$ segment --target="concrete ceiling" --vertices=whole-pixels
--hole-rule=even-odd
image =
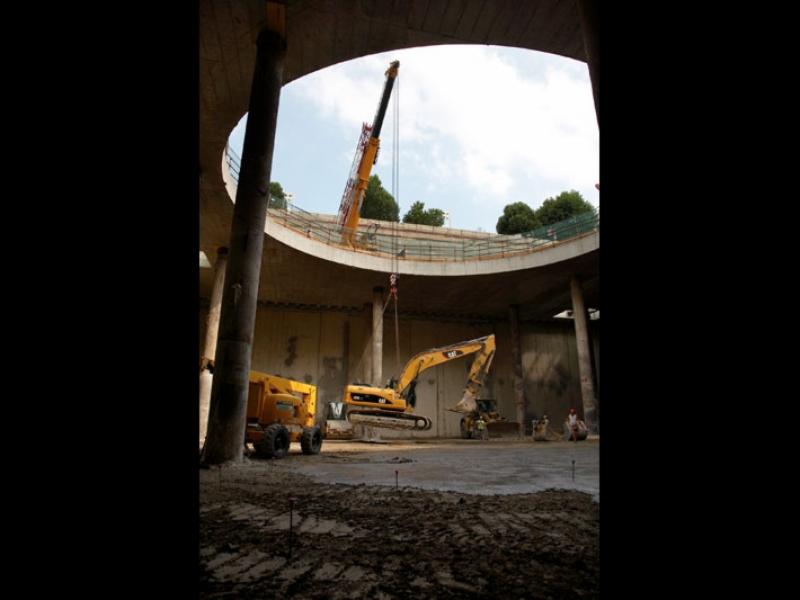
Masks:
[[[575,273],[584,283],[585,303],[599,309],[598,262],[599,250],[572,259],[533,269],[487,275],[442,277],[403,275],[399,283],[400,310],[405,314],[431,315],[471,318],[506,318],[509,304],[520,304],[522,319],[549,319],[559,312],[572,308],[569,284],[570,276]],[[388,291],[388,274],[350,267],[308,255],[266,236],[259,289],[259,301],[277,304],[298,304],[323,307],[339,307],[358,310],[371,301],[373,287],[380,286]],[[201,269],[201,297],[210,298],[213,275],[212,269]]]

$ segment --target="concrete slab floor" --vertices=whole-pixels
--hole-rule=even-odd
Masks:
[[[595,502],[599,502],[599,438],[591,437],[583,442],[540,442],[494,439],[486,441],[466,440],[389,440],[381,444],[331,440],[326,440],[319,456],[302,456],[298,444],[292,444],[291,455],[280,461],[271,461],[273,465],[306,475],[321,483],[333,484],[395,486],[395,470],[399,486],[427,490],[450,491],[482,495],[532,493],[550,489],[569,489],[591,494]]]

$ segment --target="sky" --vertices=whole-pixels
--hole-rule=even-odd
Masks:
[[[367,56],[320,70],[285,85],[281,93],[271,179],[280,183],[298,207],[311,212],[337,214],[363,122],[372,123],[385,82],[385,71],[392,60],[400,60],[399,74],[381,132],[381,150],[371,173],[378,175],[388,192],[396,187],[401,219],[415,201],[422,201],[426,208],[440,208],[449,214],[448,227],[493,232],[505,205],[522,201],[534,208],[565,190],[577,189],[589,203],[599,207],[599,135],[588,68],[583,62],[544,53],[507,47],[462,45],[415,48]],[[392,186],[392,156],[395,106],[399,96],[399,178]],[[231,134],[230,145],[241,155],[246,115]]]

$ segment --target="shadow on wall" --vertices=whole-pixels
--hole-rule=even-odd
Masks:
[[[298,336],[291,336],[287,341],[287,346],[286,348],[287,356],[283,363],[287,366],[291,366],[294,362],[297,357],[297,344]]]
[[[316,422],[319,423],[324,420],[327,413],[327,405],[331,402],[340,401],[343,390],[346,384],[346,378],[343,366],[343,360],[341,357],[329,356],[322,359],[323,369],[323,373],[318,382],[317,387],[317,399]]]
[[[546,413],[552,422],[559,422],[567,417],[569,407],[575,407],[582,413],[582,407],[578,375],[569,368],[569,360],[567,356],[554,354],[539,354],[533,356],[528,368],[524,370],[525,391],[528,400],[526,419],[539,418]]]

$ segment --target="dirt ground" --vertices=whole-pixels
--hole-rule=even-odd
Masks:
[[[484,597],[558,599],[599,597],[599,504],[587,493],[571,490],[549,490],[536,493],[483,495],[388,485],[322,483],[296,471],[301,467],[366,459],[403,466],[419,443],[384,445],[327,444],[320,456],[302,456],[297,452],[278,462],[250,458],[240,465],[200,470],[200,524],[201,598],[235,597],[240,598],[451,598]],[[487,442],[486,446],[496,451],[500,446]]]

